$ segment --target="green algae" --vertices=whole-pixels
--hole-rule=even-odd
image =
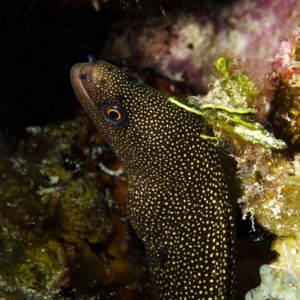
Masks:
[[[169,97],[168,100],[180,107],[181,107],[190,112],[203,116],[207,123],[213,126],[216,137],[220,142],[227,134],[227,138],[234,140],[237,137],[244,141],[248,141],[254,144],[258,144],[267,147],[277,149],[284,149],[287,147],[284,141],[275,138],[273,134],[266,130],[262,125],[247,118],[247,115],[251,115],[255,113],[254,109],[244,108],[235,108],[211,104],[202,104],[196,99],[192,97],[188,98],[187,104],[183,101],[175,97]]]
[[[50,240],[44,244],[34,246],[27,249],[25,255],[26,260],[23,261],[17,266],[16,275],[17,282],[22,286],[29,290],[39,289],[45,289],[51,291],[52,293],[65,284],[64,283],[69,280],[66,261],[66,257],[64,249],[59,243],[54,240]]]
[[[233,59],[230,58],[225,56],[221,56],[216,60],[215,65],[216,69],[220,74],[222,77],[227,78],[231,75],[231,69],[233,65]]]
[[[257,111],[252,106],[255,100],[259,97],[259,93],[255,83],[251,81],[249,77],[244,74],[237,72],[233,60],[225,56],[221,56],[217,60],[215,64],[217,71],[219,72],[220,78],[216,80],[209,93],[205,96],[197,97],[193,96],[189,97],[185,101],[172,96],[167,99],[178,106],[188,111],[199,115],[203,117],[207,123],[213,127],[214,133],[221,143],[222,140],[230,140],[230,144],[240,143],[244,141],[270,148],[277,149],[284,149],[287,147],[284,141],[275,138],[273,134],[267,130],[264,126],[254,120]]]
[[[235,99],[244,99],[247,103],[250,107],[260,94],[256,85],[247,75],[243,74],[236,70],[236,65],[233,59],[229,57],[225,56],[220,56],[215,63],[216,69],[220,75],[220,84],[223,90],[229,97],[233,99],[232,101],[239,101]]]

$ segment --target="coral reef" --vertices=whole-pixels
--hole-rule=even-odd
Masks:
[[[131,235],[127,225],[121,218],[125,215],[124,202],[124,194],[126,190],[126,181],[124,176],[114,176],[121,167],[109,150],[104,145],[101,137],[83,125],[84,120],[79,118],[75,121],[65,122],[56,126],[27,128],[27,137],[19,143],[17,148],[6,152],[6,156],[0,158],[0,212],[1,220],[0,243],[1,247],[0,274],[0,298],[65,299],[83,297],[99,297],[103,299],[130,299],[147,293],[147,284],[142,280],[147,278],[144,267],[143,251],[139,244],[135,247],[135,237]],[[106,168],[114,175],[103,172],[99,163],[105,157]]]
[[[205,96],[188,98],[186,103],[170,96],[170,101],[191,112],[201,115],[213,128],[215,137],[203,137],[212,141],[217,138],[218,143],[227,141],[237,164],[238,174],[243,191],[238,201],[246,218],[248,214],[255,218],[262,227],[277,236],[272,248],[280,257],[272,264],[261,267],[261,273],[262,282],[260,287],[250,291],[245,299],[262,299],[269,297],[273,299],[298,299],[300,291],[300,260],[299,249],[300,215],[299,197],[300,193],[300,181],[298,163],[299,154],[291,142],[288,151],[284,151],[288,146],[282,141],[277,139],[249,116],[258,113],[253,103],[259,104],[259,95],[255,84],[250,82],[247,76],[230,71],[235,61],[222,56],[216,61],[216,68],[222,75],[212,86],[212,90]],[[281,101],[277,100],[277,105],[281,114],[274,119],[278,122],[282,116],[282,109],[289,117],[291,132],[297,135],[298,127],[295,123],[299,113],[297,107],[299,99],[299,90],[297,85],[298,69],[285,70],[280,65],[278,76],[286,75],[284,78],[288,85],[281,94]],[[289,57],[298,51],[299,44],[294,42],[296,49],[290,47]],[[298,31],[290,41],[299,40]],[[292,92],[294,97],[289,97],[286,101],[286,95]],[[290,135],[284,135],[285,139],[290,142]],[[286,69],[291,66],[287,63]]]
[[[11,299],[35,298],[42,299],[98,298],[103,299],[151,299],[151,290],[140,245],[126,225],[126,210],[125,205],[126,181],[119,164],[105,145],[101,136],[75,114],[76,120],[48,126],[27,128],[26,138],[22,129],[32,124],[45,125],[68,119],[79,109],[68,84],[70,67],[90,54],[137,67],[150,82],[171,95],[181,96],[202,94],[206,100],[213,101],[215,109],[209,108],[202,110],[213,119],[220,116],[219,124],[226,125],[229,116],[249,127],[251,135],[248,141],[245,133],[231,134],[237,123],[230,121],[230,127],[214,126],[217,139],[212,135],[212,142],[231,150],[230,155],[237,159],[238,169],[227,167],[231,180],[236,174],[240,181],[232,192],[239,195],[245,221],[238,220],[238,230],[251,220],[253,231],[257,230],[256,220],[269,232],[278,235],[272,249],[278,253],[278,258],[270,263],[270,242],[258,236],[259,243],[250,239],[247,226],[247,240],[238,251],[242,257],[239,277],[244,284],[239,285],[239,299],[244,299],[245,292],[260,284],[252,275],[258,273],[258,266],[262,265],[262,284],[247,295],[251,299],[298,297],[299,279],[299,109],[299,31],[292,35],[300,19],[300,0],[185,1],[85,0],[41,1],[4,1],[0,11],[2,23],[0,33],[2,40],[12,40],[2,47],[4,57],[1,74],[0,133],[0,249],[0,298]],[[284,140],[288,150],[277,150],[270,146],[276,140]],[[262,145],[261,138],[268,132],[272,138],[271,143]],[[213,75],[212,69],[217,57],[223,58],[218,63]],[[254,135],[253,124],[258,124],[259,130]],[[242,186],[243,194],[238,193]]]
[[[300,49],[300,29],[297,29],[294,35],[281,43],[279,50],[273,61],[273,79],[279,87],[274,102],[274,112],[272,118],[273,125],[281,136],[285,136],[293,147],[299,148],[300,126]]]
[[[253,152],[258,156],[252,160],[251,173],[255,176],[248,183],[246,192],[241,200],[244,205],[244,211],[250,213],[255,216],[259,223],[269,231],[277,235],[272,249],[279,254],[278,259],[268,266],[262,266],[260,270],[262,283],[259,287],[247,293],[246,299],[262,299],[267,298],[278,299],[299,299],[300,295],[300,233],[300,214],[299,197],[300,193],[299,158],[299,97],[300,93],[299,78],[299,30],[296,31],[294,35],[281,43],[279,50],[273,61],[273,84],[276,90],[270,120],[278,135],[286,140],[289,145],[289,153],[275,153],[269,150]],[[243,165],[249,165],[245,156]],[[253,176],[246,175],[247,181]]]
[[[300,2],[292,0],[284,1],[279,0],[255,1],[243,0],[245,1],[234,1],[222,6],[216,1],[208,1],[209,3],[197,5],[194,1],[184,6],[180,11],[176,10],[159,16],[132,20],[124,20],[115,24],[111,31],[102,56],[110,58],[125,59],[131,64],[155,68],[169,77],[186,81],[194,90],[199,91],[207,90],[207,84],[214,81],[211,71],[211,66],[216,57],[222,53],[230,53],[240,57],[242,63],[246,65],[256,73],[256,77],[263,81],[272,68],[267,60],[274,56],[282,39],[287,38],[299,22],[300,17],[298,12],[300,8]]]
[[[277,272],[271,267],[267,265],[262,265],[260,269],[261,279],[262,277],[262,283],[260,287],[255,289],[251,291],[246,294],[245,300],[251,300],[274,299],[283,300],[287,299],[291,300],[295,300],[299,299],[300,295],[300,289],[295,286],[295,282],[293,278],[289,274],[282,272]]]

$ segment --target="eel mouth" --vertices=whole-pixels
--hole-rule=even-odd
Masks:
[[[92,102],[90,97],[84,85],[84,81],[88,81],[90,77],[90,63],[78,63],[73,66],[70,72],[70,77],[72,86],[77,97],[80,101],[81,102],[88,100],[88,101]]]
[[[71,85],[72,85],[75,94],[80,103],[91,119],[98,130],[102,131],[101,125],[103,121],[100,113],[99,115],[99,109],[97,104],[93,98],[93,92],[98,87],[95,81],[96,77],[97,66],[101,65],[101,61],[96,62],[91,60],[88,62],[75,64],[72,68],[70,72]]]

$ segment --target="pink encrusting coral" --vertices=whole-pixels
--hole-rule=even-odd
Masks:
[[[273,64],[273,69],[275,73],[274,76],[278,77],[283,83],[287,84],[292,87],[300,87],[300,81],[299,77],[300,71],[300,57],[299,52],[300,28],[297,28],[294,35],[287,40],[282,41],[279,49],[274,59]]]
[[[282,42],[273,62],[273,79],[276,84],[277,88],[275,95],[276,95],[273,106],[274,106],[273,110],[274,112],[271,120],[273,127],[277,130],[279,135],[284,136],[289,142],[292,145],[299,148],[300,140],[300,30],[297,29],[294,35]]]
[[[242,39],[245,41],[237,43],[239,47],[233,50],[243,61],[251,63],[255,68],[258,74],[263,75],[271,71],[270,60],[276,53],[281,41],[289,37],[298,25],[300,20],[299,10],[300,8],[300,2],[296,0],[270,0],[268,1],[257,0],[253,1],[243,1],[242,5],[240,1],[236,2],[229,11],[231,10],[231,18],[233,25],[233,29],[229,32],[229,36],[234,32],[238,35],[238,39]]]

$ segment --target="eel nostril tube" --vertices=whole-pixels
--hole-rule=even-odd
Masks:
[[[89,62],[90,63],[94,63],[96,61],[94,56],[92,55],[88,55],[87,58]]]

